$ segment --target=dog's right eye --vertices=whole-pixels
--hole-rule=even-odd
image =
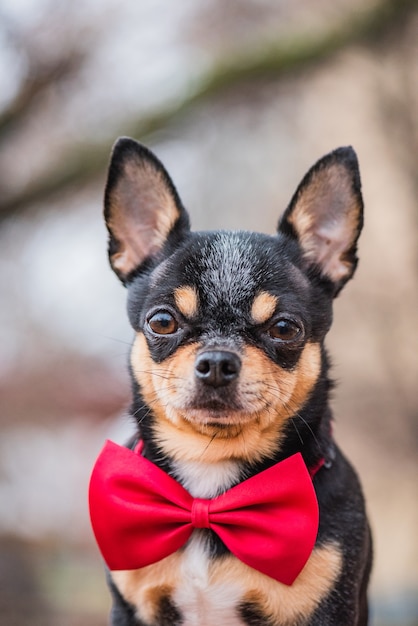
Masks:
[[[174,334],[178,329],[178,323],[172,314],[168,311],[158,311],[151,316],[148,321],[148,325],[152,332],[159,335],[165,335]]]

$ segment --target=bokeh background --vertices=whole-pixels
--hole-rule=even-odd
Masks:
[[[335,323],[328,339],[338,386],[334,395],[336,437],[361,474],[374,533],[376,554],[371,593],[374,626],[410,626],[418,624],[418,463],[417,379],[418,1],[410,0],[150,0],[0,0],[0,623],[5,626],[93,626],[107,623],[109,603],[101,561],[92,538],[87,517],[86,492],[90,468],[106,436],[122,443],[132,429],[126,413],[130,395],[125,365],[132,336],[125,317],[125,291],[108,268],[101,208],[106,166],[111,146],[118,135],[131,135],[151,146],[169,169],[197,228],[242,228],[271,232],[305,171],[323,154],[341,145],[353,144],[360,159],[366,212],[358,273],[336,302]]]

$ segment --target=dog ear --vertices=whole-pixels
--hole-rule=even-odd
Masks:
[[[357,241],[363,225],[363,205],[357,156],[351,147],[343,147],[336,150],[320,159],[306,174],[295,193],[279,224],[279,231],[296,239],[300,245],[308,269],[319,270],[322,276],[332,281],[335,296],[353,274],[357,264]]]
[[[130,275],[146,261],[157,258],[169,242],[178,243],[189,230],[189,222],[187,213],[183,207],[177,192],[166,170],[154,154],[144,146],[132,139],[123,137],[117,140],[112,152],[105,191],[104,214],[109,236],[109,258],[111,266],[123,283],[128,282]]]

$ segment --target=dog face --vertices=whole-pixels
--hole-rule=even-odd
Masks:
[[[313,390],[324,381],[326,364],[323,341],[332,321],[332,301],[357,267],[356,245],[362,224],[362,205],[357,160],[351,148],[339,149],[320,160],[303,179],[282,218],[275,236],[254,233],[225,231],[194,233],[190,231],[188,216],[165,169],[155,156],[144,147],[130,139],[120,139],[114,148],[105,195],[105,216],[109,234],[109,256],[112,267],[128,289],[128,315],[136,334],[131,356],[131,367],[135,385],[147,409],[140,416],[151,428],[160,448],[176,459],[198,460],[206,450],[206,461],[233,459],[259,461],[273,452],[286,435],[288,425],[314,395]]]

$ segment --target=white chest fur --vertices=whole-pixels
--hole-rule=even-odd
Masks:
[[[241,467],[239,463],[232,461],[226,461],[219,463],[210,463],[190,462],[178,462],[174,465],[175,477],[194,498],[205,498],[209,499],[228,489],[239,480]]]
[[[184,621],[184,626],[211,626],[215,625],[230,626],[243,626],[243,622],[239,617],[237,610],[244,593],[240,580],[223,581],[214,579],[211,575],[210,561],[207,556],[204,545],[198,533],[195,533],[188,544],[181,566],[181,583],[178,587],[173,597],[174,603],[180,608]]]
[[[214,579],[211,571],[213,563],[207,556],[207,550],[199,532],[195,532],[187,545],[181,567],[181,582],[176,591],[173,598],[175,604],[180,607],[184,622],[184,626],[211,626],[216,623],[225,626],[242,626],[243,622],[238,617],[237,609],[243,594],[242,585],[237,581],[231,581],[226,584],[222,581]],[[202,498],[212,498],[227,489],[239,479],[240,465],[232,461],[226,461],[222,463],[213,464],[194,462],[183,462],[176,465],[176,476],[193,497]]]

